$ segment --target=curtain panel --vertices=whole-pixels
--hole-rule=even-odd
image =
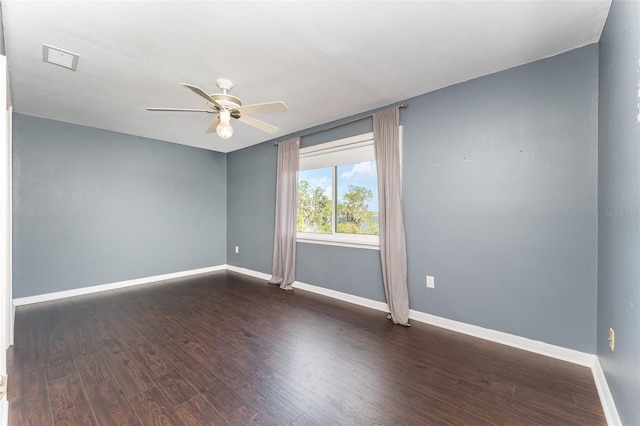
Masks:
[[[299,144],[300,138],[294,138],[278,143],[276,203],[274,241],[272,272],[272,276],[268,283],[279,284],[282,289],[291,291],[295,276],[296,242],[297,177],[299,162]]]
[[[374,142],[376,157],[378,180],[380,248],[384,288],[390,311],[389,317],[394,323],[409,326],[408,318],[409,308],[407,281],[407,263],[405,233],[403,218],[400,147],[399,132],[399,109],[395,107],[373,114],[374,134]]]

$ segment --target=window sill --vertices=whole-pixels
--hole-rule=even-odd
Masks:
[[[356,248],[360,248],[372,250],[380,250],[379,239],[377,236],[366,236],[374,238],[363,238],[359,242],[349,238],[337,237],[333,235],[321,235],[306,235],[297,237],[296,241],[299,243],[304,243],[326,245]]]

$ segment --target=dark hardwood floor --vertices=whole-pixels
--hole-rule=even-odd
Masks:
[[[9,419],[11,425],[133,425],[224,424],[325,425],[396,424],[597,425],[606,424],[590,369],[415,322],[411,328],[393,325],[382,313],[301,291],[287,292],[258,280],[227,271],[17,308],[15,344],[9,351]]]

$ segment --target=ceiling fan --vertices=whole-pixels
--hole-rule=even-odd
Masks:
[[[278,127],[246,115],[248,113],[263,113],[284,112],[289,110],[284,102],[279,101],[248,105],[243,106],[240,99],[227,93],[233,88],[233,82],[227,79],[221,78],[216,80],[216,84],[222,92],[209,95],[199,87],[184,83],[179,83],[183,86],[189,89],[202,98],[207,101],[208,109],[164,108],[146,108],[147,110],[152,111],[185,112],[202,112],[212,114],[217,114],[217,118],[213,122],[205,133],[211,133],[216,132],[220,138],[227,139],[231,137],[233,133],[233,129],[230,123],[230,119],[232,118],[268,133],[274,133],[278,131]]]

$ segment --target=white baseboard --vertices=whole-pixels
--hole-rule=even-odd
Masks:
[[[161,281],[177,278],[206,273],[223,270],[227,270],[227,265],[217,265],[219,266],[208,267],[191,270],[165,274],[111,283],[63,291],[13,299],[14,306],[18,306],[49,301],[111,290]]]
[[[268,280],[271,278],[271,274],[264,273],[249,269],[235,266],[231,265],[225,265],[227,270],[234,272],[240,273],[245,275],[250,276],[261,279]]]
[[[389,313],[389,309],[387,303],[361,297],[342,292],[308,284],[297,281],[294,281],[293,287],[333,298],[384,312]]]
[[[468,335],[480,338],[520,349],[587,367],[592,368],[597,358],[596,355],[586,353],[550,344],[507,333],[481,327],[440,317],[415,310],[410,310],[409,315],[410,319],[437,326]]]
[[[602,368],[598,359],[597,358],[592,368],[592,372],[598,393],[608,426],[620,426],[622,423],[617,411],[616,407]]]
[[[294,288],[304,290],[329,297],[385,312],[389,312],[388,306],[385,302],[380,302],[342,292],[308,284],[299,281],[295,281],[292,285]],[[272,276],[269,274],[231,265],[227,265],[228,270],[260,279],[269,280]]]
[[[292,286],[296,288],[327,296],[336,299],[345,301],[362,306],[386,312],[389,312],[388,306],[385,302],[380,302],[346,293],[304,283],[295,280]],[[228,270],[261,279],[269,280],[272,276],[269,274],[231,265],[227,265]]]

